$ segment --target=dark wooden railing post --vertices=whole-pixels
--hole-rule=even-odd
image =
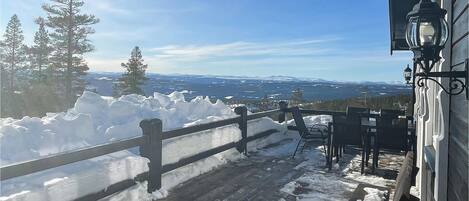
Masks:
[[[151,193],[161,188],[162,163],[162,121],[159,119],[153,119],[149,120],[144,120],[140,122],[140,126],[142,129],[143,135],[149,137],[147,142],[140,147],[140,152],[141,156],[148,158],[150,162],[149,163],[148,185],[147,190],[150,194]]]
[[[235,107],[235,113],[239,115],[240,115],[239,128],[241,131],[242,138],[240,148],[239,146],[238,151],[243,152],[244,152],[245,155],[247,155],[247,109],[245,106]]]
[[[329,170],[333,169],[332,168],[332,154],[333,154],[332,150],[333,144],[332,145],[333,139],[333,131],[332,122],[329,122],[328,125],[328,134],[327,145],[328,143],[327,150],[327,159],[326,163],[328,167]]]
[[[285,101],[281,101],[277,104],[279,104],[279,108],[282,112],[279,114],[278,118],[278,122],[281,123],[285,121],[286,119],[286,111],[288,107],[288,103]]]

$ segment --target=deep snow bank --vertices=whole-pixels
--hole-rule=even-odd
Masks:
[[[164,95],[157,93],[150,97],[146,97],[138,95],[131,95],[123,96],[117,99],[107,97],[103,97],[91,92],[84,92],[73,108],[64,113],[52,113],[42,118],[30,117],[25,117],[19,120],[8,118],[0,120],[1,162],[3,166],[12,162],[28,160],[42,156],[106,142],[117,139],[141,135],[139,123],[144,118],[160,118],[163,122],[164,130],[169,130],[189,124],[201,123],[234,116],[234,112],[220,101],[213,104],[207,99],[198,97],[188,102],[184,100],[183,94],[176,92],[169,95]]]
[[[208,98],[198,97],[190,101],[185,101],[183,94],[175,91],[169,95],[165,95],[157,93],[149,97],[134,95],[123,96],[117,99],[109,97],[103,97],[91,92],[85,92],[77,101],[74,107],[63,113],[53,113],[41,118],[24,117],[23,119],[0,119],[0,162],[2,166],[8,164],[33,159],[52,154],[74,149],[103,143],[118,139],[141,135],[139,123],[142,119],[151,118],[160,118],[163,122],[163,130],[169,130],[227,118],[236,116],[234,112],[220,101],[212,104]],[[69,200],[105,188],[111,184],[129,178],[133,178],[138,174],[148,170],[146,158],[142,158],[135,151],[123,151],[34,174],[9,180],[2,182],[0,200]],[[236,125],[228,126],[164,141],[163,148],[163,164],[175,162],[182,158],[240,139],[240,132]],[[236,150],[229,150],[163,175],[163,189],[167,189],[194,176],[201,174],[229,161],[238,159],[242,157]],[[249,149],[255,149],[277,141],[286,137],[284,126],[274,122],[269,117],[250,121],[248,127],[248,135],[274,128],[282,131],[269,137],[249,144]]]

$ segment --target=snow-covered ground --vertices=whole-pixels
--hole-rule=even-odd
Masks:
[[[234,117],[235,113],[227,106],[220,101],[213,103],[207,98],[199,97],[189,101],[185,101],[183,93],[177,92],[166,95],[156,93],[149,97],[134,95],[123,96],[117,99],[109,97],[103,97],[91,92],[85,92],[77,101],[74,107],[63,113],[52,113],[42,118],[26,117],[19,119],[4,118],[0,120],[0,162],[1,166],[23,161],[34,159],[57,153],[95,145],[119,139],[142,135],[138,124],[141,120],[149,118],[160,118],[163,122],[163,130],[168,130]],[[8,180],[1,182],[0,191],[0,200],[70,200],[105,188],[112,184],[135,176],[148,170],[147,159],[139,156],[138,149],[132,149],[111,154],[29,175]],[[240,140],[240,132],[236,125],[232,125],[164,141],[163,146],[163,164],[172,163],[189,156],[228,143]],[[161,190],[152,194],[146,194],[146,184],[140,184],[129,192],[136,200],[149,199],[165,196],[166,190],[184,181],[213,169],[227,162],[240,159],[244,156],[232,149],[178,169],[163,175],[163,186]],[[248,122],[248,136],[269,129],[277,129],[281,132],[249,144],[249,149],[253,150],[289,137],[286,133],[285,126],[277,123],[267,117]]]
[[[286,184],[281,190],[286,193],[297,197],[297,200],[303,200],[314,201],[318,200],[333,201],[348,200],[359,183],[364,183],[384,187],[391,187],[395,181],[383,178],[383,177],[372,175],[361,175],[359,170],[361,158],[360,154],[344,154],[344,156],[339,163],[334,163],[333,169],[330,172],[325,165],[325,161],[323,153],[322,147],[318,147],[314,149],[305,151],[302,155],[308,159],[294,169],[301,169],[306,172],[297,179]],[[364,200],[373,201],[380,201],[384,200],[384,195],[390,193],[386,191],[384,192],[373,188],[365,189],[368,193]]]
[[[319,201],[332,201],[349,200],[352,193],[360,183],[369,184],[382,187],[390,188],[395,184],[395,180],[390,179],[386,179],[378,175],[367,174],[361,175],[360,170],[361,156],[358,152],[350,150],[344,154],[338,163],[333,162],[333,169],[329,171],[326,164],[322,145],[315,147],[308,147],[301,153],[297,156],[303,161],[293,169],[303,172],[301,176],[287,183],[279,190],[296,198],[296,200]],[[282,145],[272,149],[262,150],[259,154],[269,156],[290,156],[296,145],[297,141]],[[373,188],[365,188],[367,194],[364,200],[371,201],[383,201],[385,195],[389,195],[390,192],[380,190]],[[383,154],[381,157],[383,161],[389,160],[397,165],[396,161],[402,161],[404,157],[398,157],[394,155]],[[317,119],[314,121],[319,121],[319,117],[304,117],[306,118]]]

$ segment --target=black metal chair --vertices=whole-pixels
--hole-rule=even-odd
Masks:
[[[396,151],[403,151],[407,153],[410,149],[410,141],[408,133],[408,122],[406,118],[400,118],[399,116],[404,114],[404,111],[394,110],[388,110],[382,109],[376,123],[377,130],[377,134],[375,138],[374,145],[375,152],[374,153],[374,168],[378,167],[379,154],[381,149]]]
[[[305,123],[302,115],[299,108],[298,107],[294,107],[290,109],[291,112],[296,125],[293,129],[298,131],[300,135],[300,139],[297,145],[293,154],[292,158],[294,158],[296,154],[301,143],[302,142],[304,142],[303,147],[302,145],[301,151],[301,153],[307,144],[308,144],[315,141],[320,141],[324,147],[324,152],[326,156],[327,154],[327,147],[326,147],[328,135],[326,134],[325,133],[324,128],[327,129],[327,126],[323,125],[312,125],[312,126],[308,128]],[[327,155],[326,158],[327,160]]]
[[[367,154],[368,147],[367,146],[368,143],[366,137],[365,139],[366,130],[362,129],[361,122],[362,117],[368,117],[370,109],[366,108],[347,107],[346,116],[334,116],[333,118],[330,149],[334,150],[332,154],[330,151],[328,162],[329,162],[329,167],[331,170],[332,164],[332,155],[334,154],[338,163],[339,159],[346,145],[347,146],[354,146],[360,148],[362,153],[361,171],[362,175],[364,172],[365,158]]]

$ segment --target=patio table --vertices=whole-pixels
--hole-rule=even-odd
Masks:
[[[377,133],[377,129],[376,120],[372,121],[370,121],[371,118],[362,118],[361,123],[362,127],[366,130],[365,134],[367,139],[371,139],[370,140],[368,145],[374,144]],[[414,149],[416,148],[413,141],[416,139],[414,139],[415,131],[415,124],[413,123],[408,123],[408,129],[407,127],[408,133],[408,137],[411,141],[411,148]],[[378,162],[377,154],[376,151],[378,150],[373,149],[373,153],[372,168],[373,172]],[[376,119],[377,118],[372,118],[374,119]]]

